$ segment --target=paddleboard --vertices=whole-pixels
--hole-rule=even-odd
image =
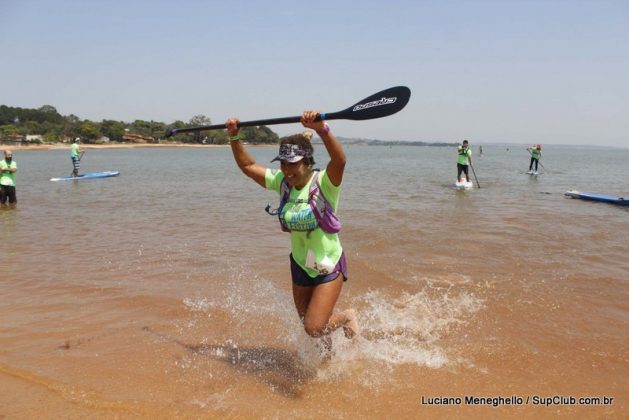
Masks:
[[[51,178],[50,181],[55,181],[78,180],[82,180],[95,179],[113,177],[118,176],[120,172],[118,171],[107,171],[103,172],[88,173],[82,174],[77,177],[69,176],[65,177]]]
[[[625,198],[612,195],[601,194],[585,192],[581,192],[574,190],[566,191],[565,195],[569,197],[593,201],[604,202],[620,205],[629,205],[629,198]]]
[[[458,189],[472,189],[473,187],[473,183],[469,181],[461,181],[463,182],[456,181],[455,186]]]

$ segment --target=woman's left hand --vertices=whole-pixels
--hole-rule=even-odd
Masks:
[[[316,121],[315,120],[320,114],[318,111],[313,110],[309,111],[304,111],[301,118],[301,122],[304,127],[312,129],[318,132],[324,129],[325,123],[326,122],[322,120]]]

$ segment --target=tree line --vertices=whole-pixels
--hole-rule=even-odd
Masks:
[[[163,140],[167,127],[183,128],[207,125],[211,124],[210,118],[203,115],[193,116],[187,123],[179,120],[168,125],[162,122],[139,120],[128,122],[112,120],[103,120],[99,122],[88,120],[82,120],[74,114],[66,116],[59,114],[55,107],[48,104],[36,109],[13,107],[0,104],[0,141],[12,139],[24,139],[26,135],[39,135],[45,143],[63,142],[76,137],[81,137],[82,141],[86,143],[96,142],[105,137],[114,142],[126,142],[125,135],[137,135],[153,139],[157,142]],[[183,143],[214,144],[228,144],[228,139],[224,130],[212,130],[207,132],[185,133],[176,134],[168,140]],[[277,143],[279,139],[277,134],[265,126],[241,128],[241,132],[247,142],[254,144],[258,143],[273,144]]]

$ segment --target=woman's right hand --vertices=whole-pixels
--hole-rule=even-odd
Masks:
[[[225,123],[227,131],[227,134],[231,137],[238,135],[240,127],[239,129],[238,125],[239,121],[237,118],[229,118]]]

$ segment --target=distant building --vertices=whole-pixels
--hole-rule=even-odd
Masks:
[[[5,137],[0,139],[0,144],[7,145],[20,146],[24,144],[24,136],[18,135],[9,135]]]
[[[43,143],[44,141],[43,136],[41,135],[29,135],[27,134],[24,139],[25,142],[28,143]]]
[[[127,133],[122,136],[123,141],[127,141],[135,143],[156,143],[156,141],[153,137],[140,135],[141,134],[135,134]]]

